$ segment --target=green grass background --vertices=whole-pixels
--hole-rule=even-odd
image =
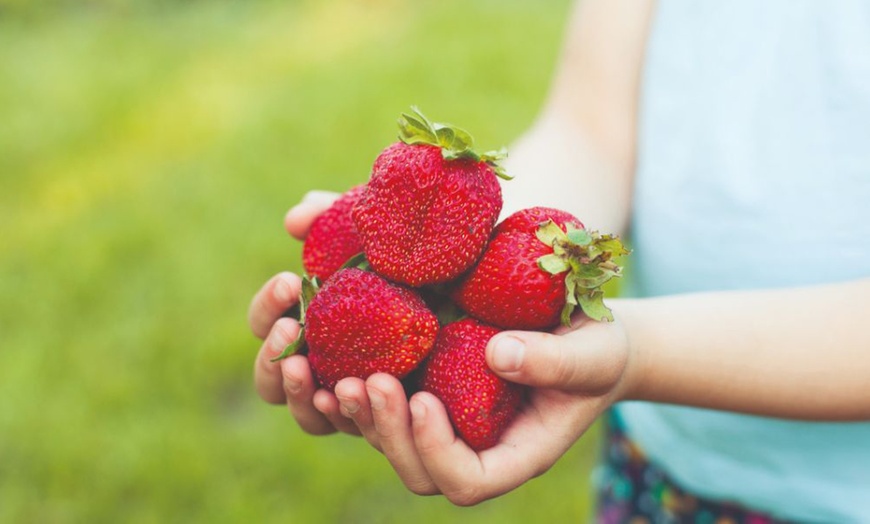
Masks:
[[[552,73],[568,2],[342,0],[304,1],[138,2],[112,1],[27,3],[0,0],[0,429],[0,522],[539,522],[586,521],[590,511],[588,479],[598,440],[593,431],[547,474],[505,496],[472,508],[456,508],[440,497],[418,497],[406,491],[383,458],[360,439],[345,436],[311,437],[300,431],[284,408],[263,404],[252,389],[252,362],[259,345],[245,323],[250,297],[266,278],[281,270],[300,270],[300,246],[282,230],[283,213],[311,188],[342,190],[365,180],[375,155],[395,138],[397,114],[416,103],[430,116],[469,128],[484,149],[506,145],[532,121]]]

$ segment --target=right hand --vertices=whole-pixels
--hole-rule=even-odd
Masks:
[[[495,446],[480,452],[473,451],[455,433],[443,403],[431,393],[418,392],[408,400],[399,380],[382,372],[363,380],[346,378],[336,385],[336,394],[368,442],[383,453],[407,488],[412,492],[423,495],[441,494],[456,505],[469,506],[506,493],[548,470],[585,432],[604,411],[616,401],[632,397],[637,372],[620,309],[614,322],[593,322],[578,313],[572,328],[559,328],[553,333],[512,331],[499,333],[487,345],[487,363],[494,372],[506,380],[531,386],[527,401]]]
[[[285,347],[298,337],[300,326],[296,320],[283,316],[286,310],[298,303],[301,289],[301,277],[289,272],[282,272],[269,279],[254,296],[249,308],[248,319],[252,333],[263,341],[254,365],[254,379],[257,392],[265,402],[286,405],[302,430],[313,435],[324,435],[338,431],[359,436],[360,432],[355,423],[340,412],[339,403],[334,394],[323,389],[318,389],[313,377],[307,357],[300,355],[294,355],[277,362],[270,361],[283,351]],[[339,194],[321,191],[312,191],[305,195],[301,202],[289,210],[285,217],[285,228],[292,237],[304,241],[314,220],[327,209]]]

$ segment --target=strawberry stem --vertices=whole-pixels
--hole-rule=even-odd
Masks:
[[[440,147],[444,160],[470,159],[476,162],[485,161],[500,178],[507,180],[512,179],[498,163],[508,155],[505,148],[480,154],[473,150],[474,139],[467,131],[454,125],[430,121],[416,106],[412,106],[412,114],[403,113],[398,121],[400,140],[409,145],[422,144]]]
[[[612,311],[604,304],[602,286],[613,278],[621,276],[621,267],[611,259],[630,254],[618,237],[611,235],[602,235],[595,231],[576,228],[569,224],[565,232],[554,221],[548,220],[539,226],[536,235],[540,241],[553,248],[553,253],[540,257],[537,261],[539,267],[552,275],[568,272],[565,278],[566,303],[561,313],[561,320],[563,324],[570,327],[572,313],[578,305],[588,317],[598,321],[613,321]]]

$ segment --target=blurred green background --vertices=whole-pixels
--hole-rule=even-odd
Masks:
[[[505,146],[532,121],[552,73],[568,2],[327,0],[313,1],[134,2],[119,0],[32,3],[0,0],[0,419],[0,522],[446,522],[585,521],[590,513],[589,473],[597,447],[596,432],[585,438],[546,475],[505,496],[472,508],[457,508],[438,497],[418,497],[406,491],[383,458],[361,440],[345,436],[309,437],[300,431],[284,408],[266,405],[252,391],[251,368],[260,343],[247,331],[246,312],[250,297],[268,277],[284,269],[299,271],[300,246],[283,231],[282,214],[310,188],[342,190],[365,180],[375,155],[396,137],[395,118],[414,103],[435,119],[454,122],[472,131],[483,149]]]

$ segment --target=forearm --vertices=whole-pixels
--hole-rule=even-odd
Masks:
[[[621,156],[606,154],[590,140],[588,131],[565,118],[548,117],[541,120],[511,148],[506,168],[515,178],[502,184],[504,200],[503,217],[521,209],[536,206],[544,206],[565,210],[577,216],[587,227],[609,233],[624,234],[628,224],[628,211],[630,204],[632,160],[629,151]]]
[[[591,228],[612,233],[625,233],[628,222],[635,159],[638,98],[645,47],[653,4],[651,0],[582,0],[573,11],[553,83],[542,111],[531,129],[510,148],[506,169],[517,178],[503,185],[505,201],[504,216],[523,207],[538,206],[555,207],[573,213]]]
[[[628,398],[788,418],[815,420],[870,420],[870,330],[866,326],[870,307],[870,278],[846,283],[781,290],[705,293],[646,299],[613,301],[615,310],[626,327],[630,346],[630,362],[626,381]]]

